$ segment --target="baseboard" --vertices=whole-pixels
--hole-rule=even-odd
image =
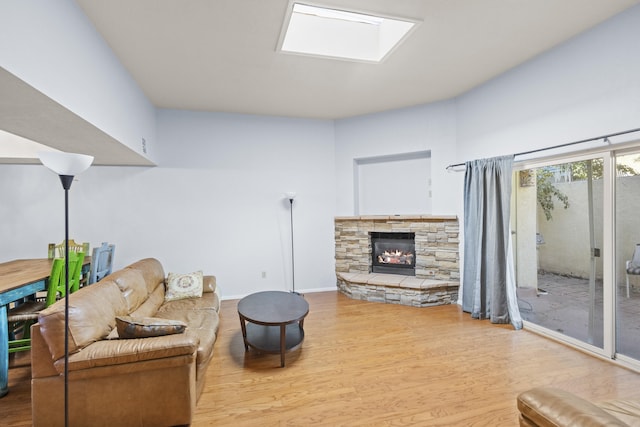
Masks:
[[[337,291],[337,287],[333,286],[333,287],[320,288],[304,289],[298,289],[295,291],[301,294],[311,293],[324,292]],[[242,294],[240,295],[235,295],[223,296],[220,300],[235,300],[242,299],[249,294]],[[255,291],[258,292],[260,291]]]

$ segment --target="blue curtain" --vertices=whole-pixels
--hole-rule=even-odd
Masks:
[[[516,290],[511,243],[510,220],[510,205],[513,155],[487,159],[466,162],[466,168],[464,190],[464,256],[462,297],[463,311],[471,313],[472,318],[483,319],[490,319],[492,323],[511,323],[515,329],[522,329],[522,321],[517,304]]]

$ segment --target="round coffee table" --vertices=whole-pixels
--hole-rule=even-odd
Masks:
[[[309,306],[306,300],[298,294],[281,291],[265,291],[249,295],[240,300],[237,307],[241,325],[245,351],[251,347],[261,352],[281,355],[281,367],[285,367],[285,352],[297,349],[304,339],[303,322],[309,311]]]

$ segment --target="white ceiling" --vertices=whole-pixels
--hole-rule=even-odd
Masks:
[[[457,96],[592,27],[640,1],[640,0],[336,0],[306,2],[337,8],[416,19],[422,22],[406,41],[381,64],[340,61],[282,53],[275,51],[289,0],[76,0],[154,105],[167,108],[330,119],[341,118],[432,102]]]
[[[422,24],[381,64],[341,61],[282,53],[276,50],[289,0],[75,0],[84,11],[156,108],[165,108],[328,119],[336,119],[422,104],[455,97],[592,27],[629,7],[638,4],[640,0],[334,0],[306,2],[331,7],[419,20]],[[151,165],[150,161],[0,68],[0,129],[58,149],[94,155],[96,165]],[[36,158],[18,159],[0,153],[0,163],[37,163]]]

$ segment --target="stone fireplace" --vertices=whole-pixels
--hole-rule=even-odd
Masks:
[[[459,284],[459,224],[456,216],[404,216],[360,216],[335,218],[335,251],[337,285],[340,292],[354,299],[401,304],[421,307],[453,303],[457,301]],[[389,238],[397,238],[397,242],[390,242]]]

